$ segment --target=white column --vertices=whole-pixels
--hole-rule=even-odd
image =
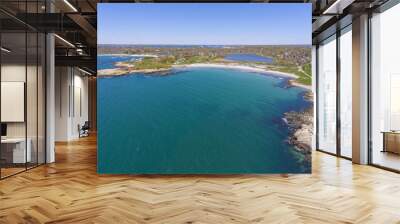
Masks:
[[[70,131],[71,127],[71,111],[72,95],[71,91],[72,85],[72,67],[58,66],[55,70],[56,75],[55,80],[55,141],[67,141],[71,140]]]
[[[313,127],[312,146],[312,150],[316,150],[316,119],[317,115],[316,106],[316,87],[317,89],[316,82],[316,78],[317,80],[316,73],[317,75],[316,66],[317,66],[316,64],[317,50],[315,45],[313,45],[312,48],[312,66],[311,64],[312,70],[312,84],[313,100],[314,104],[313,109],[314,107],[313,112],[314,116],[313,117]]]
[[[352,65],[353,63],[352,70],[353,75],[352,86],[352,92],[353,96],[352,105],[352,159],[354,163],[361,164],[368,164],[368,15],[365,14],[353,19],[352,30]]]
[[[46,147],[46,163],[51,163],[55,161],[55,147],[54,143],[55,127],[55,42],[53,34],[47,34],[46,41],[47,48],[46,57],[47,68],[46,69]]]

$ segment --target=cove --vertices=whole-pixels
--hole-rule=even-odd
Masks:
[[[210,68],[192,68],[183,70],[177,70],[167,76],[143,75],[138,74],[115,77],[98,77],[98,172],[105,174],[231,174],[252,173],[256,174],[267,173],[309,173],[311,164],[302,162],[303,156],[285,141],[290,133],[287,125],[282,121],[283,113],[293,110],[298,111],[308,108],[311,104],[303,99],[304,89],[295,87],[285,88],[282,84],[285,80],[277,76],[232,69]]]

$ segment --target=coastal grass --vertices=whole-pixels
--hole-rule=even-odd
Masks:
[[[289,73],[297,75],[298,77],[296,80],[298,83],[306,85],[311,85],[312,80],[311,71],[311,63],[310,65],[309,63],[302,66],[274,66],[273,69],[282,72]]]
[[[195,55],[191,56],[185,56],[179,57],[171,56],[157,57],[159,58],[150,57],[146,57],[141,60],[134,62],[134,69],[136,70],[153,69],[168,69],[172,67],[172,65],[185,65],[197,63],[207,63],[214,62],[219,59],[219,58],[215,56],[210,56]]]
[[[298,81],[303,84],[310,85],[312,84],[311,64],[310,63],[303,65],[299,70],[299,76]]]
[[[166,57],[160,58],[146,57],[141,60],[134,62],[134,68],[135,70],[154,69],[166,69],[171,68],[172,64],[175,62],[175,58],[173,57]]]
[[[201,55],[195,55],[193,56],[189,56],[178,59],[176,64],[188,64],[203,63],[207,63],[214,62],[219,59],[217,56]]]
[[[309,75],[311,76],[311,64],[309,63],[302,66],[302,67],[304,71],[305,72]]]
[[[187,55],[179,56],[171,56],[156,57],[146,57],[141,60],[133,62],[135,70],[144,70],[149,69],[153,70],[162,69],[170,69],[174,65],[186,65],[199,63],[203,63],[224,62],[224,60],[220,57],[212,55],[195,55],[185,56]],[[294,74],[298,76],[296,82],[306,85],[311,85],[312,80],[311,71],[311,65],[312,64],[308,63],[301,66],[289,65],[274,65],[270,66],[271,69],[276,70],[282,72]],[[254,64],[261,65],[265,63],[251,63]]]

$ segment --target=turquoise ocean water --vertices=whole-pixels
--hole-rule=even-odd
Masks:
[[[309,173],[311,164],[302,162],[302,155],[296,152],[286,141],[290,131],[282,119],[284,112],[292,110],[300,111],[311,105],[303,99],[304,90],[296,87],[285,88],[286,80],[276,76],[231,69],[207,68],[193,68],[185,70],[178,70],[166,76],[131,75],[107,78],[98,78],[98,172],[116,174],[222,174],[245,173]]]

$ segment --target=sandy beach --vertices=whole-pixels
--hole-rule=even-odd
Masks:
[[[306,89],[310,91],[312,91],[312,86],[305,85],[300,83],[296,82],[296,80],[298,76],[294,74],[288,73],[272,70],[266,70],[265,68],[253,66],[244,65],[236,64],[230,64],[202,63],[198,63],[196,64],[184,65],[172,66],[175,68],[196,67],[207,67],[222,68],[233,69],[237,69],[255,72],[269,74],[273,73],[272,74],[285,77],[294,78],[290,81],[290,85]]]
[[[207,63],[197,63],[185,65],[174,65],[169,69],[154,69],[134,70],[132,65],[128,63],[123,62],[119,62],[115,64],[119,68],[111,69],[104,69],[98,71],[98,75],[103,76],[112,76],[125,75],[129,73],[141,73],[150,74],[158,72],[166,72],[172,69],[187,68],[199,68],[203,67],[205,68],[209,67],[213,68],[236,69],[254,72],[266,74],[271,74],[288,78],[293,78],[289,82],[290,85],[306,89],[312,92],[312,86],[305,85],[300,83],[296,82],[298,76],[294,74],[288,73],[272,70],[268,70],[264,67],[258,66],[244,65],[231,63],[229,64]]]
[[[158,57],[157,55],[145,54],[124,54],[120,53],[122,54],[100,54],[97,56],[129,56],[144,57]]]
[[[299,77],[294,74],[287,73],[276,71],[270,70],[266,70],[265,68],[253,66],[244,65],[236,64],[225,64],[207,63],[198,63],[194,64],[179,66],[173,66],[177,68],[182,67],[213,67],[218,68],[237,69],[249,71],[264,73],[271,73],[286,77],[297,78]]]
[[[298,83],[294,80],[290,83],[293,87],[294,86],[306,89],[310,91],[312,91],[312,86],[306,85],[299,83]]]

